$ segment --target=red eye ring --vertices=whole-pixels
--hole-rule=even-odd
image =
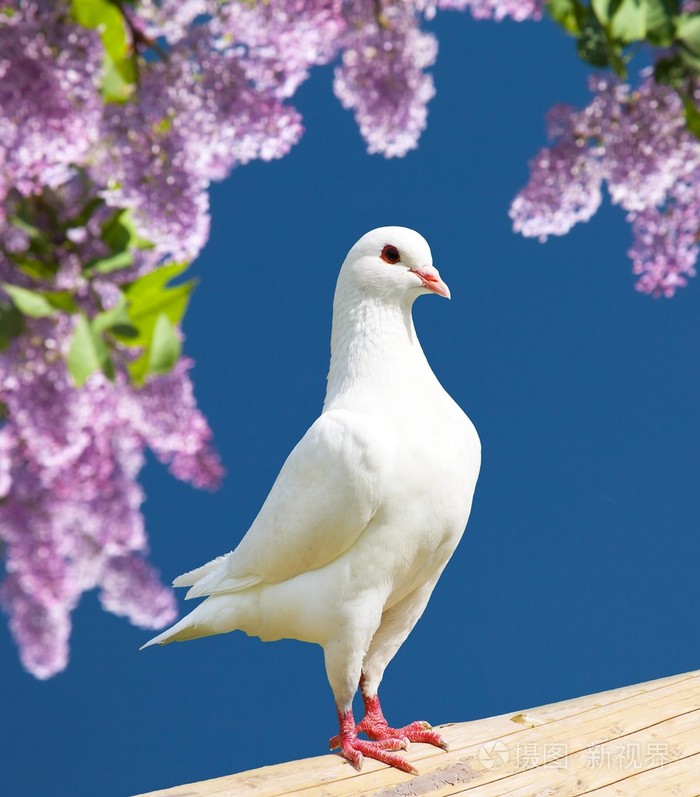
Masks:
[[[399,250],[394,246],[389,244],[384,246],[380,256],[386,262],[390,264],[395,264],[399,262],[401,258]]]

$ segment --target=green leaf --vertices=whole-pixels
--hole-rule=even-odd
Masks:
[[[184,263],[175,263],[155,269],[124,288],[129,308],[129,317],[133,326],[137,328],[140,334],[130,342],[149,347],[158,317],[163,312],[175,327],[180,323],[186,310],[191,292],[196,284],[195,279],[178,285],[165,287],[169,280],[181,274],[188,266]]]
[[[91,29],[97,28],[104,23],[104,17],[109,15],[118,10],[107,0],[71,0],[71,15],[78,24]]]
[[[125,102],[133,91],[136,78],[136,66],[124,19],[118,4],[109,0],[71,0],[72,15],[76,22],[90,29],[98,29],[104,48],[102,94],[108,101]]]
[[[617,75],[623,78],[627,77],[627,72],[621,43],[612,39],[609,34],[606,26],[602,24],[590,7],[577,43],[577,53],[585,61],[599,68],[610,67],[615,71]]]
[[[549,0],[545,6],[550,16],[568,32],[576,36],[580,34],[583,22],[585,18],[585,10],[578,0]]]
[[[41,293],[7,283],[2,283],[2,287],[9,296],[16,307],[23,315],[37,318],[46,317],[54,314],[57,308],[53,306],[46,296]]]
[[[700,56],[700,14],[693,14],[691,15],[682,15],[677,19],[676,32],[677,37],[688,49],[694,56]]]
[[[159,292],[168,282],[181,274],[188,268],[188,263],[180,262],[176,262],[166,265],[164,265],[144,275],[128,285],[125,289],[133,299],[155,293]]]
[[[116,323],[109,329],[113,336],[122,342],[129,343],[136,346],[135,340],[139,335],[139,331],[134,326],[127,322],[128,323]]]
[[[610,35],[615,39],[628,43],[643,40],[646,35],[646,29],[647,9],[645,0],[621,0],[610,20],[609,27]]]
[[[90,29],[98,29],[106,52],[115,61],[122,59],[131,50],[122,13],[117,5],[109,0],[71,0],[73,19],[79,24]]]
[[[165,374],[171,371],[179,358],[181,346],[174,327],[165,314],[160,314],[157,319],[154,329],[152,343],[139,358],[129,365],[130,375],[135,384],[141,385],[149,375]]]
[[[115,61],[105,53],[103,61],[103,67],[101,89],[101,94],[104,100],[109,103],[126,103],[135,91],[136,75],[136,69],[134,59],[130,57]]]
[[[680,10],[678,0],[645,0],[647,16],[646,23],[647,31],[646,38],[651,44],[661,47],[669,47],[675,39],[675,18]]]
[[[153,248],[152,242],[141,236],[138,232],[128,209],[119,209],[101,226],[101,238],[110,247],[110,254],[104,257],[94,259],[87,263],[83,270],[93,270],[102,273],[108,273],[131,266],[133,262],[132,250],[136,249],[141,250]]]
[[[675,57],[658,60],[654,66],[654,77],[657,83],[670,86],[676,90],[682,87],[685,83],[689,75],[687,68],[678,56],[673,56]]]
[[[174,263],[159,268],[145,275],[124,288],[128,309],[128,319],[137,332],[136,336],[124,334],[122,330],[113,329],[112,332],[117,339],[129,344],[142,346],[144,350],[141,356],[129,366],[131,377],[136,384],[141,384],[149,374],[165,373],[172,369],[180,354],[180,343],[176,330],[185,313],[191,292],[195,284],[193,280],[173,286],[168,285],[169,281],[182,273],[188,266],[184,263]]]
[[[131,248],[142,250],[153,248],[154,244],[139,234],[129,209],[120,209],[103,224],[101,238],[114,250],[120,250]]]
[[[103,274],[108,273],[131,266],[133,263],[133,256],[131,252],[127,251],[119,251],[111,255],[93,260],[88,263],[85,268],[93,270]]]
[[[19,311],[24,315],[37,318],[47,317],[59,310],[69,314],[78,311],[73,295],[69,291],[38,292],[7,283],[2,283],[2,287],[8,294]]]
[[[25,253],[11,255],[13,263],[17,266],[18,269],[32,278],[38,280],[42,280],[54,277],[56,269],[50,267],[42,261],[38,259],[26,256]]]
[[[92,320],[91,324],[93,329],[98,335],[108,330],[115,332],[116,334],[129,339],[137,337],[138,331],[132,326],[129,318],[126,297],[121,293],[118,303],[113,307],[96,315]]]
[[[32,240],[45,240],[45,235],[35,226],[26,220],[16,215],[8,217],[8,220],[11,224],[21,230]]]
[[[700,112],[693,101],[692,98],[686,95],[681,95],[683,101],[686,124],[689,130],[694,134],[696,138],[700,139]]]
[[[78,306],[75,301],[74,295],[69,291],[49,291],[42,294],[54,308],[68,314],[72,314],[78,312]]]
[[[105,343],[102,337],[92,327],[86,316],[80,315],[77,319],[68,356],[67,364],[76,386],[83,386],[90,375],[99,370],[103,371],[111,380],[114,376],[114,368]]]
[[[76,216],[69,220],[65,226],[68,228],[84,227],[93,215],[96,210],[105,204],[104,200],[100,197],[92,197]]]
[[[613,3],[613,0],[591,0],[591,6],[594,13],[601,25],[607,25],[610,19],[610,7]]]
[[[128,365],[128,369],[131,380],[135,385],[139,386],[143,384],[148,374],[149,360],[149,353],[147,349],[138,358]]]
[[[608,43],[607,34],[594,14],[589,12],[582,28],[580,36],[577,42],[577,53],[581,59],[597,67],[607,67],[611,65]]]
[[[137,302],[133,300],[131,294],[127,293],[129,300],[129,315],[132,322],[141,332],[150,336],[150,332],[155,324],[158,315],[164,313],[175,326],[180,323],[186,310],[190,294],[196,283],[193,279],[192,281],[140,298]]]
[[[165,314],[161,313],[158,317],[155,326],[152,342],[149,353],[148,370],[149,374],[164,374],[172,370],[180,355],[181,345],[174,326]]]
[[[678,51],[679,56],[688,69],[695,75],[700,74],[700,55],[696,54],[682,44]]]
[[[5,350],[12,340],[23,332],[24,324],[24,320],[22,315],[15,305],[10,304],[6,305],[0,305],[0,350]]]

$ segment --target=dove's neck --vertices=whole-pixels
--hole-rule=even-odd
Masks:
[[[369,408],[387,401],[405,401],[407,395],[415,394],[417,384],[429,389],[441,389],[425,357],[416,334],[411,313],[411,302],[389,303],[382,299],[365,295],[354,295],[348,290],[335,293],[331,345],[331,358],[324,410],[347,407],[356,409],[366,403]]]

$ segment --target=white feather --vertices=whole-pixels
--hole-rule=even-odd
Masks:
[[[312,426],[289,456],[251,528],[235,550],[202,568],[204,574],[187,593],[188,598],[244,589],[259,583],[276,583],[287,580],[305,571],[323,567],[347,550],[364,530],[376,507],[376,485],[372,484],[379,467],[377,446],[371,444],[372,427],[370,421],[345,410],[324,413]]]
[[[217,557],[217,558],[193,570],[187,572],[175,578],[171,584],[175,587],[179,587],[192,586],[204,576],[211,572],[218,567],[221,562],[228,554]]]

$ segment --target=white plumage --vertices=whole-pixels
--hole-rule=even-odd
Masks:
[[[411,315],[412,303],[419,294],[431,292],[450,297],[434,266],[429,247],[420,234],[403,227],[383,227],[366,234],[351,249],[340,271],[334,301],[330,368],[323,412],[290,454],[252,526],[235,550],[175,579],[174,586],[190,587],[187,598],[206,597],[192,612],[145,645],[190,639],[239,629],[267,641],[290,637],[322,645],[327,673],[339,713],[340,734],[332,740],[346,758],[358,767],[364,754],[413,772],[405,760],[391,752],[413,741],[443,742],[424,722],[392,730],[384,720],[376,694],[385,668],[422,614],[432,591],[466,526],[480,465],[480,442],[472,423],[439,384],[418,342]],[[360,680],[367,717],[356,727],[352,718],[351,702]],[[357,730],[365,731],[374,742],[357,738]]]

